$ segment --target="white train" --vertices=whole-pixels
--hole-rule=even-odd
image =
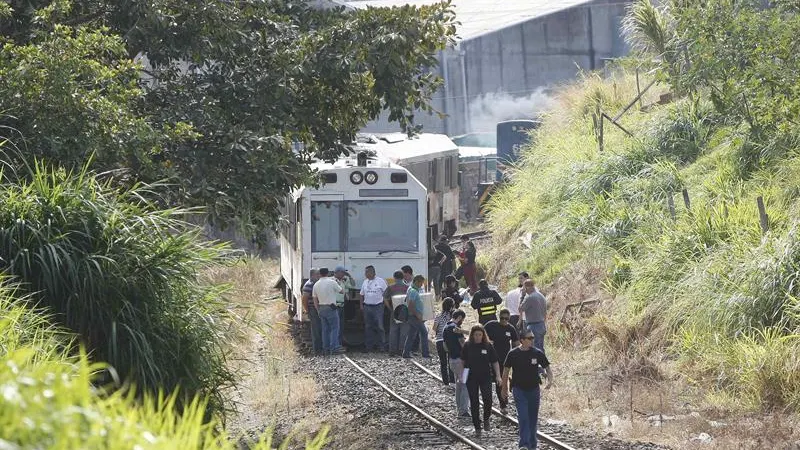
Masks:
[[[321,172],[324,184],[317,188],[305,186],[294,191],[287,197],[279,230],[282,281],[285,297],[296,320],[302,321],[301,290],[311,268],[344,266],[360,288],[366,265],[375,266],[378,276],[391,280],[393,273],[405,265],[411,266],[416,274],[428,275],[428,248],[440,233],[453,234],[458,226],[459,204],[458,167],[458,147],[445,135],[425,134],[409,138],[402,134],[360,136],[354,153],[333,163],[318,163],[314,166]],[[356,300],[345,306],[345,329],[354,329],[361,321]]]

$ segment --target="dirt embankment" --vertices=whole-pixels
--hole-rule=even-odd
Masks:
[[[697,389],[681,374],[680,367],[667,355],[652,357],[646,361],[626,359],[623,355],[611,355],[623,345],[625,330],[604,330],[605,323],[600,316],[618,300],[608,295],[602,285],[606,271],[601,267],[580,263],[565,271],[552,283],[542,288],[549,301],[547,350],[554,365],[558,387],[557,395],[548,396],[542,403],[542,416],[563,421],[579,427],[627,440],[642,440],[667,445],[677,449],[800,449],[800,436],[798,415],[783,412],[755,413],[720,407],[711,393]],[[602,331],[613,336],[599,336]]]

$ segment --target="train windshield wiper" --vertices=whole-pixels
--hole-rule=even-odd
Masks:
[[[396,249],[394,250],[385,250],[378,252],[378,255],[383,255],[387,253],[395,252],[412,253],[417,253],[416,251],[404,250]]]

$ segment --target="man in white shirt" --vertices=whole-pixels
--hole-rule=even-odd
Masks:
[[[518,329],[522,328],[522,324],[519,323],[520,316],[519,307],[522,296],[523,284],[525,280],[530,278],[528,273],[523,271],[519,273],[518,278],[519,283],[517,288],[510,290],[505,297],[505,301],[506,307],[511,314],[509,324]]]
[[[334,353],[338,354],[343,352],[339,342],[339,326],[340,328],[337,300],[338,294],[342,293],[343,289],[335,279],[331,277],[328,268],[319,268],[319,274],[320,278],[314,285],[312,292],[312,296],[314,304],[319,313],[322,326],[322,330],[323,352],[329,355]]]
[[[374,350],[379,351],[385,351],[384,312],[384,307],[383,296],[388,286],[384,278],[376,277],[375,267],[371,265],[365,268],[365,279],[362,284],[360,292],[360,299],[361,309],[363,313],[365,328],[365,346],[367,352]]]

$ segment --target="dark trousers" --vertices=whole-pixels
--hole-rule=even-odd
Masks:
[[[519,332],[522,328],[522,324],[520,322],[520,315],[511,315],[510,318],[509,324],[516,328]]]
[[[455,382],[454,374],[449,367],[448,355],[446,351],[445,346],[443,341],[437,341],[436,344],[437,353],[439,358],[441,374],[442,379],[444,384],[448,385]]]
[[[479,315],[479,324],[484,325],[490,321],[494,320],[498,320],[496,314],[493,314],[489,315]]]
[[[500,384],[493,382],[496,388],[496,393],[500,407],[501,408],[506,408],[508,405],[508,400],[503,398],[501,394],[502,389]],[[502,372],[504,363],[507,356],[507,354],[498,354],[498,358],[500,363],[501,372]],[[496,376],[502,377],[502,373]]]
[[[312,336],[312,346],[314,354],[322,354],[323,350],[322,339],[322,324],[318,310],[313,306],[308,306],[308,313],[310,320]]]
[[[481,423],[479,397],[480,390],[480,396],[483,402],[483,420],[488,421],[491,415],[492,399],[491,381],[489,379],[481,380],[477,380],[470,375],[467,381],[467,388],[470,400],[470,410],[473,424],[476,430],[481,430]]]
[[[434,292],[437,298],[441,295],[441,266],[433,266],[429,268],[429,279],[433,287]]]

